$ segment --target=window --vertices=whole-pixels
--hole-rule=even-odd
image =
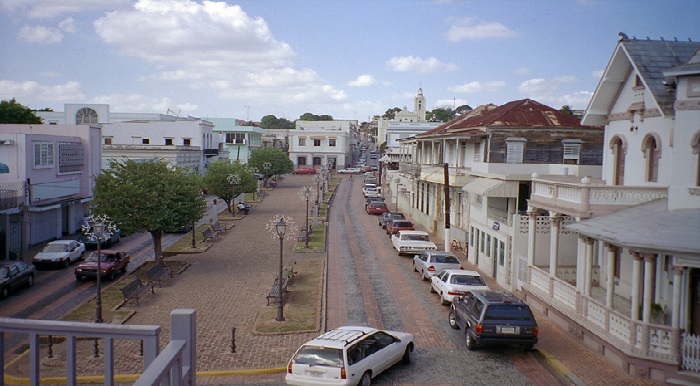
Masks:
[[[298,139],[298,143],[300,147],[306,146],[306,139],[305,137],[301,137],[299,138]]]
[[[142,144],[146,145],[150,144],[150,139],[148,138],[142,138]]]
[[[166,146],[170,146],[174,144],[174,139],[172,138],[165,138],[165,144]]]
[[[491,239],[492,241],[491,235],[487,235],[486,244],[486,250],[485,254],[490,257],[491,255]]]
[[[98,116],[96,111],[92,109],[88,108],[81,108],[76,114],[76,125],[89,124],[94,123],[98,123]]]
[[[476,142],[478,143],[474,143],[474,162],[481,162],[481,154],[480,149],[481,145],[480,142]]]
[[[111,145],[112,143],[113,138],[111,137],[105,137],[104,140],[104,144],[107,145]]]
[[[321,139],[313,139],[313,146],[317,147],[321,146]]]
[[[191,144],[191,138],[183,138],[183,145],[186,146],[190,146]]]
[[[504,266],[505,264],[505,243],[502,241],[498,241],[499,247],[499,265]]]
[[[235,144],[245,144],[246,142],[246,138],[245,133],[226,133],[226,137],[225,139],[226,143]]]
[[[646,181],[651,182],[658,182],[658,166],[660,155],[660,151],[658,147],[658,143],[656,138],[652,135],[648,135],[643,142],[643,152],[646,159]]]
[[[693,135],[691,139],[691,149],[693,155],[694,153],[695,157],[695,186],[700,187],[700,130]]]
[[[571,164],[578,165],[580,160],[581,140],[563,140],[563,164]]]
[[[59,151],[58,155],[59,163],[59,173],[65,173],[80,172],[84,163],[84,149],[83,144],[79,142],[73,143],[60,143],[58,147]]]
[[[329,146],[332,147],[336,147],[336,139],[334,138],[330,138],[329,141]]]
[[[613,185],[624,185],[625,156],[625,151],[626,153],[625,145],[621,137],[615,136],[611,141],[610,147],[613,155],[614,165]]]
[[[484,248],[485,240],[485,233],[483,232],[481,232],[480,249],[482,253],[484,253],[485,247]]]
[[[527,141],[523,138],[507,138],[506,141],[507,148],[506,151],[506,163],[523,163],[524,144]]]
[[[34,143],[34,167],[39,168],[49,168],[53,166],[54,162],[54,153],[53,155],[54,144],[50,143]]]

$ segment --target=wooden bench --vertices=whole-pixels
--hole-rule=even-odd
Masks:
[[[278,280],[276,277],[274,282],[267,296],[267,305],[270,305],[270,300],[280,298]],[[286,297],[287,291],[287,286],[289,279],[283,277],[282,286],[282,302],[284,303]]]
[[[172,278],[173,274],[171,269],[167,268],[160,264],[156,264],[147,271],[148,286],[157,282],[159,287],[162,287],[161,282],[164,279],[168,277],[168,276]]]
[[[214,231],[221,232],[225,232],[229,230],[235,226],[235,224],[228,227],[226,225],[222,225],[218,222],[216,222],[212,224],[212,228]]]
[[[135,299],[137,306],[140,306],[139,301],[140,297],[149,291],[154,292],[154,286],[150,284],[145,285],[142,283],[140,278],[135,278],[134,280],[122,288],[121,291],[124,297],[124,302],[126,303]]]
[[[212,228],[208,228],[203,231],[203,238],[202,242],[209,240],[214,241],[214,240],[219,238],[221,232],[211,229]]]

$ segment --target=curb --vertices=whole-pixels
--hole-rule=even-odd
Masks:
[[[562,384],[580,386],[586,386],[586,384],[579,378],[565,365],[551,354],[541,348],[537,348],[532,351],[544,366],[548,368],[549,372],[562,382]]]

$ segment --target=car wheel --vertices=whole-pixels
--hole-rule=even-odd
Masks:
[[[456,316],[453,310],[449,312],[449,324],[451,328],[455,329],[459,329],[459,327],[456,320]]]
[[[369,371],[368,371],[363,374],[361,379],[359,383],[357,384],[360,386],[367,386],[371,385],[371,375]]]
[[[5,287],[0,290],[0,299],[6,299],[8,297],[9,293],[9,289],[6,287]]]
[[[446,299],[445,298],[441,292],[440,297],[440,301],[441,305],[448,305],[451,303]]]
[[[423,281],[427,281],[428,279],[428,277],[426,277],[425,272],[424,270],[423,272],[421,272],[422,279]]]
[[[121,273],[124,274],[127,272],[128,266],[126,263],[121,270]]]
[[[30,275],[27,280],[27,286],[30,287],[34,285],[34,275]]]
[[[430,292],[432,293],[436,293],[436,291],[433,286],[431,282],[430,288]]]
[[[69,257],[67,257],[63,263],[64,268],[68,268],[69,267],[71,262]]]
[[[529,351],[533,349],[533,344],[523,344],[522,346],[522,350],[525,351]]]
[[[412,346],[407,346],[403,355],[402,359],[402,363],[407,365],[411,363],[411,359],[410,354],[412,350]]]
[[[474,339],[470,333],[470,330],[467,330],[466,335],[466,342],[467,348],[468,350],[472,350],[476,349],[476,343],[474,340]]]

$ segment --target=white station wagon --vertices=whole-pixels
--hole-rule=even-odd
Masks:
[[[407,230],[405,231],[399,231],[398,233],[391,236],[392,244],[397,251],[399,255],[412,255],[421,253],[425,251],[432,251],[437,249],[436,245],[429,239],[429,233],[422,231],[411,231]]]
[[[410,355],[415,346],[413,334],[393,331],[379,330],[364,326],[346,326],[331,330],[306,343],[299,348],[290,361],[287,368],[286,383],[292,385],[371,385],[371,379],[398,362],[410,364]]]

